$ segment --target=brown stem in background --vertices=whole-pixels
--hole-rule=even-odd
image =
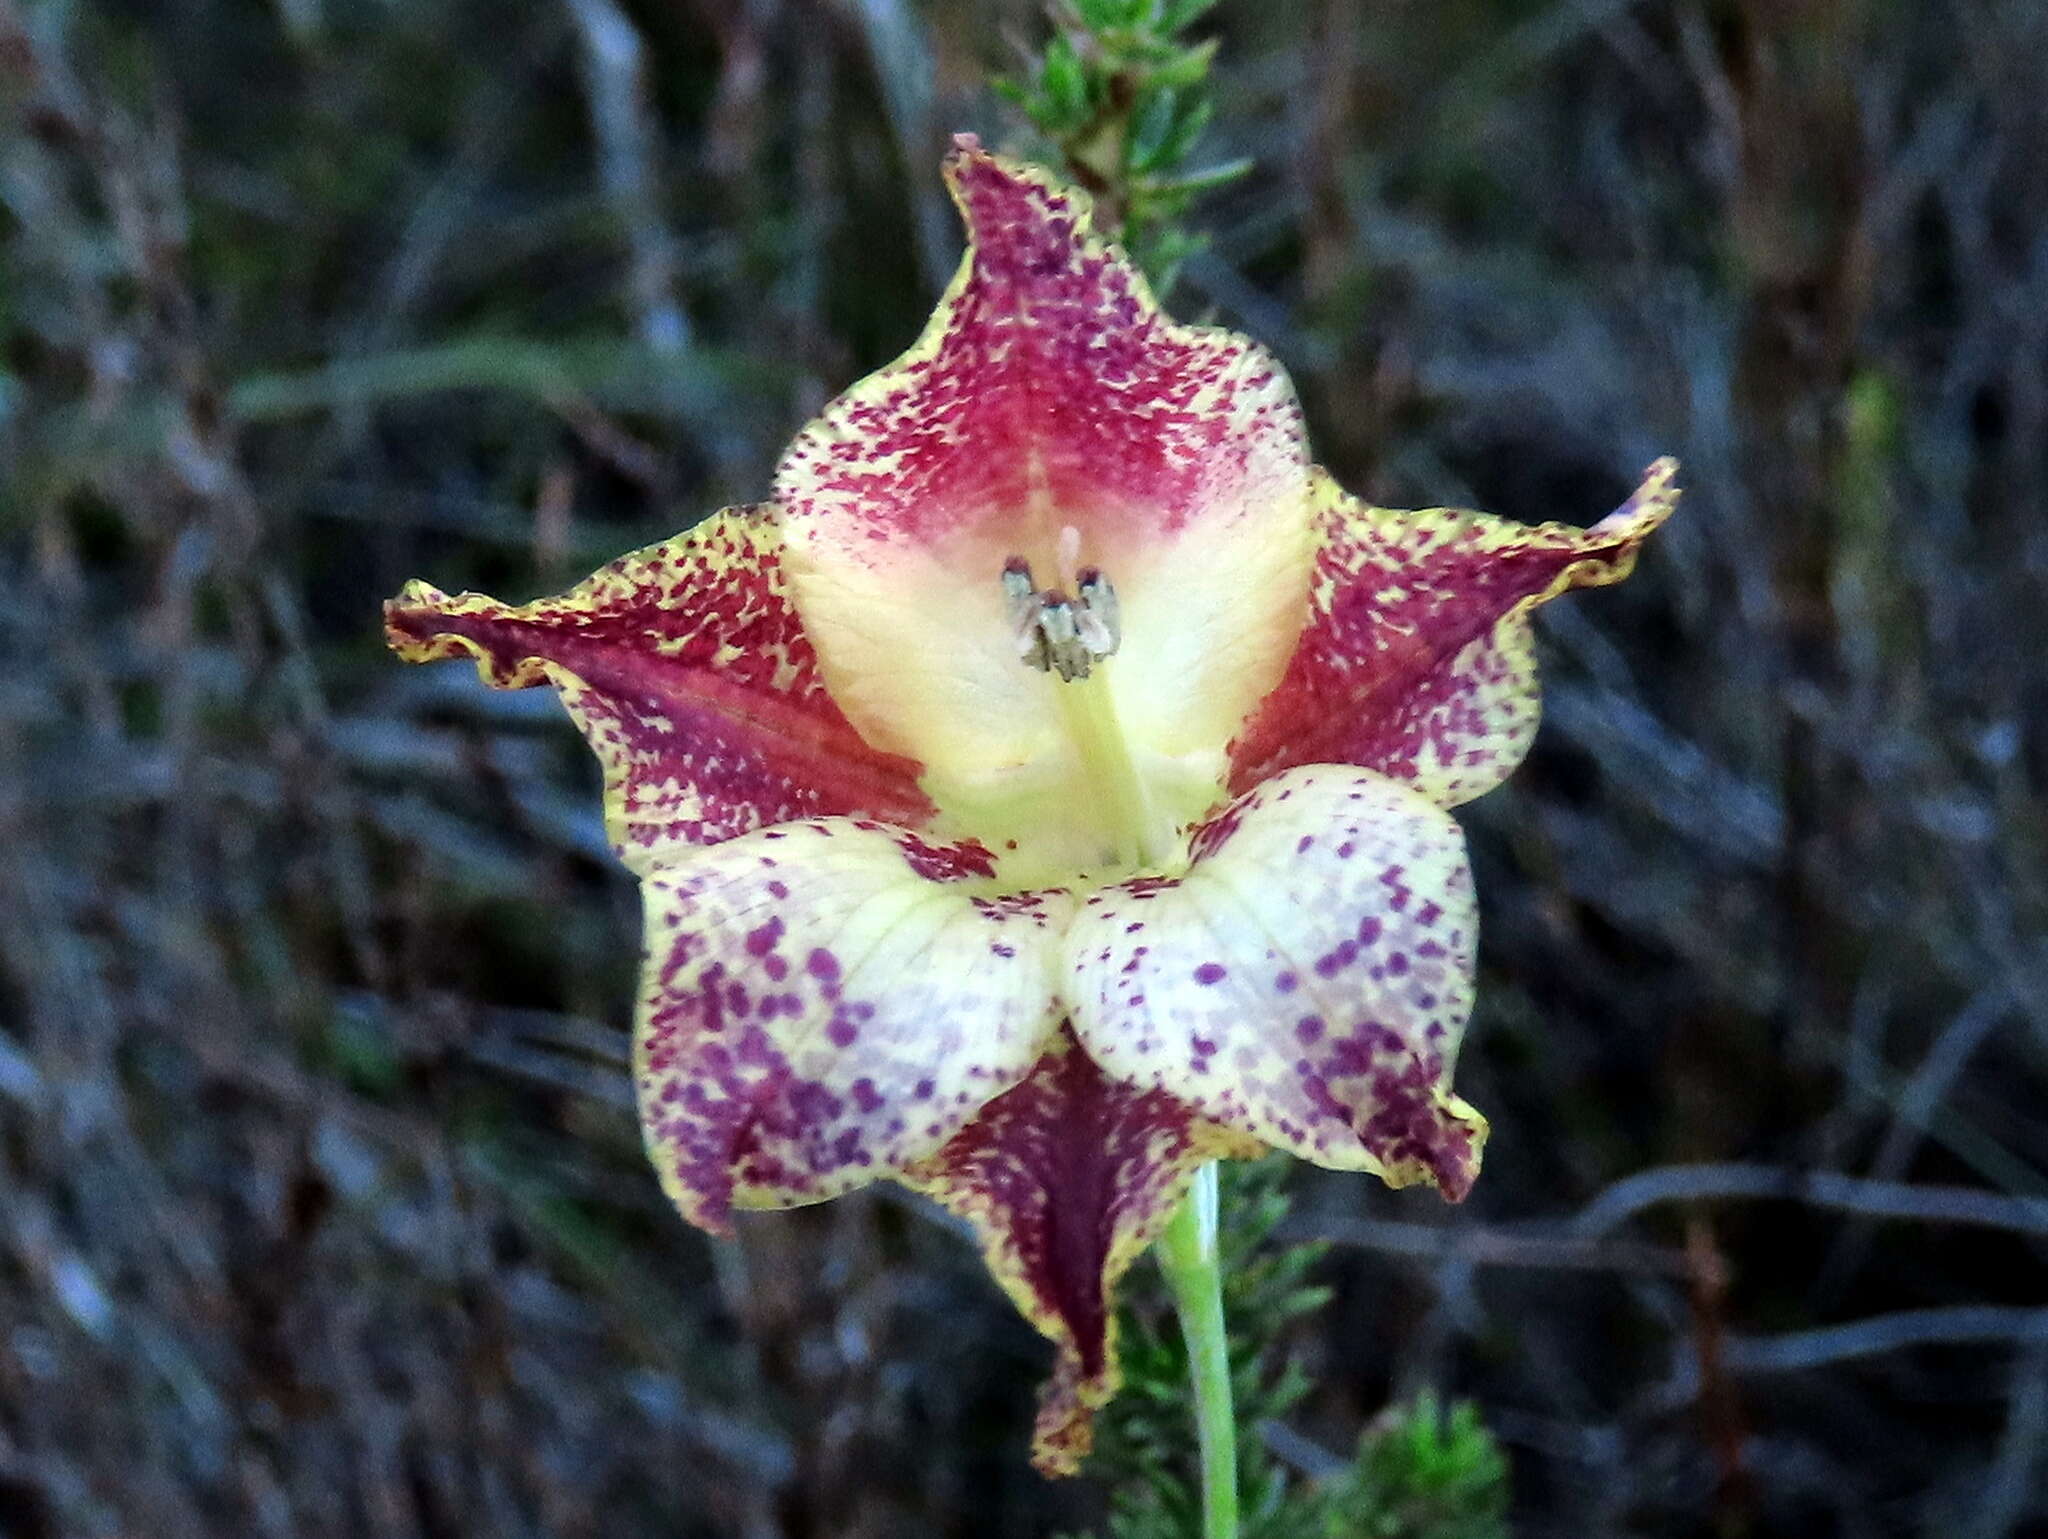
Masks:
[[[1319,425],[1325,454],[1354,480],[1368,481],[1381,448],[1385,415],[1376,386],[1380,339],[1358,302],[1370,271],[1369,260],[1358,248],[1344,179],[1346,154],[1357,140],[1358,97],[1361,87],[1357,14],[1347,0],[1323,0],[1316,17],[1316,45],[1311,55],[1311,102],[1300,162],[1303,309],[1307,317],[1331,331],[1335,357],[1320,384],[1322,395],[1335,406]]]
[[[1832,596],[1837,511],[1834,496],[1843,450],[1842,399],[1856,364],[1857,339],[1869,298],[1871,258],[1863,222],[1867,188],[1854,73],[1862,8],[1851,0],[1740,0],[1722,13],[1722,55],[1736,112],[1738,167],[1728,218],[1748,280],[1734,391],[1755,501],[1771,511],[1776,540],[1770,556],[1778,605],[1782,659],[1780,769],[1785,821],[1777,894],[1784,993],[1771,1027],[1771,1061],[1759,1066],[1758,1083],[1776,1086],[1781,1108],[1819,1090],[1812,1082],[1817,1043],[1846,1035],[1855,976],[1854,939],[1831,913],[1819,890],[1831,880],[1854,789],[1847,767],[1818,730],[1842,677]],[[1769,1125],[1798,1126],[1797,1114],[1769,1116]]]
[[[1729,1272],[1708,1218],[1697,1214],[1687,1219],[1685,1251],[1695,1342],[1700,1368],[1700,1410],[1705,1438],[1713,1452],[1718,1473],[1716,1527],[1721,1539],[1741,1539],[1753,1529],[1756,1492],[1745,1461],[1747,1430],[1739,1393],[1725,1362],[1726,1312]]]

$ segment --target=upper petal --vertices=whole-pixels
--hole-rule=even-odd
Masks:
[[[1540,702],[1529,618],[1535,607],[1572,588],[1617,582],[1632,571],[1640,545],[1676,506],[1675,461],[1658,460],[1629,502],[1589,529],[1558,524],[1526,525],[1453,509],[1397,512],[1366,506],[1321,477],[1317,491],[1318,548],[1311,618],[1283,678],[1230,749],[1230,789],[1237,793],[1296,765],[1349,762],[1402,780],[1441,806],[1455,806],[1495,787],[1520,763],[1535,734]]]
[[[856,820],[822,818],[754,832],[650,872],[642,883],[646,947],[635,1039],[635,1074],[644,1135],[666,1190],[691,1222],[718,1229],[730,1206],[785,1206],[824,1199],[889,1174],[933,1151],[1032,1067],[1056,1019],[1049,965],[1070,906],[1066,893],[988,896],[989,856],[980,847],[931,845],[905,831]]]
[[[1083,1045],[1112,1078],[1169,1091],[1207,1116],[1320,1165],[1376,1171],[1392,1185],[1429,1180],[1454,1200],[1463,1197],[1477,1171],[1485,1121],[1447,1088],[1472,996],[1477,919],[1460,830],[1448,814],[1383,776],[1333,766],[1291,770],[1236,802],[1196,833],[1194,865],[1180,881],[1140,880],[1109,887],[1088,900],[1069,931],[1067,1001]]]
[[[621,557],[563,595],[513,607],[477,594],[448,595],[416,581],[385,607],[389,643],[409,662],[472,655],[485,681],[500,689],[552,682],[605,768],[607,829],[622,860],[642,872],[682,849],[808,815],[867,814],[916,827],[930,817],[931,805],[916,786],[917,764],[869,747],[849,723],[819,678],[816,657],[787,598],[777,529],[763,510],[740,508],[721,512],[673,540]]]
[[[991,1272],[1024,1314],[1056,1345],[1055,1368],[1041,1395],[1034,1441],[1034,1463],[1045,1475],[1072,1475],[1091,1446],[1092,1416],[1119,1388],[1113,1291],[1130,1264],[1155,1239],[1178,1207],[1197,1166],[1210,1159],[1256,1154],[1258,1145],[1203,1119],[1172,1095],[1108,1080],[1067,1031],[1059,1032],[1026,1079],[991,1103],[940,1150],[901,1176],[974,1226]]]
[[[1304,619],[1311,552],[1306,455],[1298,408],[1281,368],[1257,346],[1227,332],[1172,324],[1122,254],[1091,233],[1085,197],[963,138],[946,169],[971,239],[962,267],[920,341],[896,363],[850,388],[793,442],[777,474],[794,594],[834,694],[870,741],[927,765],[926,786],[943,808],[996,819],[1021,794],[1077,818],[1056,681],[1021,664],[999,582],[1007,558],[1024,557],[1041,585],[1071,588],[1078,567],[1101,568],[1121,597],[1124,640],[1109,674],[1123,728],[1156,792],[1197,815],[1218,793],[1223,746],[1280,675]],[[1009,817],[1028,834],[1037,817]]]

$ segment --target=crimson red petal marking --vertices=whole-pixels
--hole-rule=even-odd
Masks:
[[[562,596],[513,607],[474,593],[451,597],[416,581],[385,608],[389,644],[409,662],[471,655],[486,682],[501,689],[553,682],[605,768],[607,828],[623,860],[642,872],[678,847],[713,843],[759,827],[807,816],[862,813],[916,828],[932,815],[912,761],[872,750],[854,730],[819,680],[814,652],[785,593],[778,533],[766,509],[732,509],[667,542],[622,557]]]
[[[1629,575],[1641,544],[1676,505],[1675,462],[1662,459],[1623,508],[1588,530],[1557,524],[1530,526],[1445,508],[1406,514],[1373,508],[1347,496],[1325,478],[1318,487],[1319,547],[1310,621],[1281,681],[1232,745],[1229,784],[1234,795],[1297,765],[1351,763],[1403,780],[1441,806],[1458,805],[1500,784],[1526,754],[1540,709],[1529,616],[1538,605],[1574,587],[1609,584]]]
[[[1134,267],[1090,232],[1086,200],[1035,169],[985,152],[965,137],[945,165],[947,178],[969,229],[970,257],[918,346],[896,364],[849,390],[791,445],[777,476],[778,497],[794,515],[824,510],[858,521],[873,538],[927,546],[965,520],[991,518],[1022,527],[1026,508],[1048,505],[1082,528],[1108,513],[1153,535],[1174,534],[1217,484],[1227,485],[1262,455],[1301,463],[1301,429],[1291,391],[1269,354],[1226,332],[1177,326],[1159,310]],[[1028,532],[1049,538],[1042,551],[1011,544],[1053,578],[1054,524]],[[1245,417],[1233,416],[1239,397],[1251,404]],[[992,585],[998,567],[975,576]]]
[[[1092,1445],[1092,1416],[1119,1388],[1113,1301],[1115,1286],[1138,1254],[1155,1239],[1180,1203],[1194,1170],[1206,1160],[1259,1153],[1259,1145],[1203,1120],[1169,1093],[1128,1087],[1106,1077],[1064,1029],[1027,1078],[994,1101],[937,1153],[900,1177],[972,1223],[981,1239],[988,1268],[1019,1308],[1056,1346],[1055,1370],[1042,1392],[1033,1449],[1034,1465],[1049,1476],[1073,1474]]]

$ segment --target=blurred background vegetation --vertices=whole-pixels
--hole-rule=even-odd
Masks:
[[[942,1222],[892,1190],[754,1222],[716,1246],[673,1218],[640,1155],[621,1061],[637,934],[631,884],[606,856],[587,757],[546,693],[486,695],[467,668],[400,669],[382,652],[376,605],[410,575],[522,598],[766,487],[777,448],[828,396],[908,343],[958,253],[935,167],[950,131],[1028,148],[1026,125],[987,85],[1047,36],[1034,0],[0,0],[0,1531],[10,1536],[1036,1536],[1101,1520],[1099,1484],[1041,1485],[1021,1459],[1042,1349]],[[1526,772],[1466,812],[1486,911],[1481,1002],[1459,1087],[1494,1119],[1486,1176],[1463,1209],[1297,1169],[1283,1236],[1329,1242],[1313,1273],[1331,1296],[1280,1343],[1312,1387],[1261,1435],[1281,1476],[1334,1481],[1381,1408],[1429,1393],[1469,1402],[1506,1454],[1518,1535],[2030,1536],[2048,1533],[2048,520],[2048,5],[2013,0],[1226,0],[1200,27],[1221,41],[1205,154],[1253,169],[1199,203],[1173,306],[1254,332],[1293,370],[1325,462],[1378,501],[1591,520],[1661,451],[1684,459],[1688,499],[1629,584],[1546,612],[1547,724]]]

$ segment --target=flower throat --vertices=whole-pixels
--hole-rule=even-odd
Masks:
[[[1114,586],[1098,567],[1083,567],[1072,577],[1073,595],[1058,587],[1038,588],[1027,560],[1012,555],[1002,568],[1001,581],[1019,658],[1027,666],[1057,676],[1064,687],[1057,691],[1064,723],[1091,786],[1108,813],[1120,865],[1158,868],[1171,858],[1175,845],[1175,830],[1161,814],[1138,771],[1107,684],[1107,662],[1122,643],[1120,608]]]

